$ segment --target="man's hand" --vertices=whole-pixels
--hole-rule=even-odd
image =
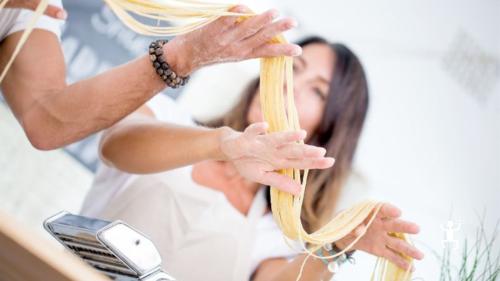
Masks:
[[[174,38],[164,46],[167,61],[176,73],[182,76],[186,76],[201,67],[218,63],[240,61],[255,58],[281,56],[296,56],[301,54],[301,47],[294,44],[275,44],[269,43],[272,38],[296,26],[295,20],[286,18],[275,21],[279,13],[275,10],[270,10],[261,14],[258,14],[240,22],[238,16],[224,16],[201,28]],[[244,13],[252,13],[246,6],[237,6],[230,11]]]

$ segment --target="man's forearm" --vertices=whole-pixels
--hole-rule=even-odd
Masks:
[[[138,108],[153,96],[167,86],[156,73],[147,54],[128,63],[91,78],[69,85],[65,84],[65,69],[62,51],[55,35],[47,31],[35,29],[13,64],[1,86],[5,99],[24,129],[31,143],[39,149],[55,149],[79,140],[87,136],[110,126]],[[164,46],[166,57],[173,70],[184,76],[191,72],[191,66],[188,62],[190,58],[185,57],[175,39]],[[7,37],[0,46],[0,66],[4,66],[10,55],[17,44],[22,32],[17,32]]]
[[[33,104],[26,109],[20,120],[28,136],[34,145],[41,149],[54,149],[71,143],[110,126],[132,112],[165,87],[165,83],[155,74],[147,55],[126,64],[89,79],[77,82],[66,87],[61,91],[50,94],[39,99],[34,99]]]

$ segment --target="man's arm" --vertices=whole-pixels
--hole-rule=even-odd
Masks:
[[[28,138],[34,147],[44,150],[53,149],[66,145],[111,125],[133,111],[165,87],[164,82],[156,75],[149,59],[146,55],[119,67],[92,78],[74,83],[68,86],[65,82],[65,67],[63,54],[57,37],[52,33],[48,31],[36,29],[32,33],[10,69],[2,84],[2,91],[7,102],[18,120],[24,129]],[[0,65],[4,66],[23,32],[16,32],[5,39],[0,48]]]
[[[63,55],[57,37],[48,31],[35,29],[22,49],[2,83],[1,88],[6,100],[25,131],[30,141],[36,148],[45,150],[59,148],[112,125],[137,108],[165,87],[165,83],[156,74],[147,55],[92,78],[77,82],[68,86],[65,82],[65,71]],[[301,54],[301,48],[293,44],[269,44],[271,39],[294,26],[294,21],[289,18],[274,21],[276,13],[273,9],[238,23],[236,16],[222,17],[199,29],[176,37],[163,46],[165,59],[178,75],[185,76],[200,67],[216,63],[271,56],[292,56]],[[23,32],[10,34],[0,45],[0,68],[6,64]],[[232,11],[239,12],[249,12],[245,6],[236,6]]]

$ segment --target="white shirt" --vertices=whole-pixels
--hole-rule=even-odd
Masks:
[[[101,212],[105,209],[107,204],[114,198],[118,197],[127,187],[127,182],[141,176],[125,173],[105,165],[101,164],[97,172],[93,185],[84,202],[81,213],[86,216],[99,217]],[[252,250],[251,259],[251,272],[253,272],[262,261],[271,258],[290,258],[297,254],[296,249],[291,249],[285,241],[282,233],[275,222],[270,213],[261,216],[256,225],[256,230],[255,245]],[[196,126],[189,112],[170,98],[160,94],[151,99],[147,104],[158,120],[186,126]],[[167,172],[173,175],[168,179],[171,185],[195,184],[189,173],[176,173],[175,171]],[[259,192],[254,200],[265,200],[262,192]]]
[[[34,16],[34,12],[30,10],[24,9],[15,9],[5,8],[0,11],[0,42],[4,40],[7,36],[15,32],[19,31],[24,30]],[[64,24],[64,21],[55,19],[44,15],[42,15],[35,24],[35,28],[47,30],[53,32],[60,39],[62,25]],[[62,8],[62,4],[61,0],[50,0],[49,4],[57,6]]]

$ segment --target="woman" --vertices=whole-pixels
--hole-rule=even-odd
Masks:
[[[101,143],[102,157],[107,165],[97,176],[95,185],[85,202],[83,213],[108,219],[123,219],[145,232],[160,249],[167,269],[180,280],[257,280],[295,280],[305,255],[290,249],[284,242],[277,226],[272,219],[263,186],[247,179],[252,171],[242,163],[251,162],[251,166],[269,173],[274,162],[292,167],[306,166],[320,168],[311,172],[304,202],[303,223],[308,231],[314,231],[332,217],[339,192],[351,170],[352,160],[368,107],[368,90],[364,71],[357,57],[343,44],[330,44],[320,37],[313,37],[300,42],[304,53],[294,60],[294,91],[300,123],[307,135],[281,136],[282,143],[275,140],[261,141],[263,129],[257,122],[262,121],[258,95],[258,81],[253,82],[238,104],[224,117],[209,124],[220,129],[211,130],[179,128],[164,122],[173,122],[188,126],[194,125],[189,116],[171,101],[160,101],[158,96],[132,116],[105,133]],[[409,244],[389,236],[388,232],[418,233],[418,225],[399,219],[401,211],[386,203],[373,224],[353,248],[386,258],[405,270],[410,266],[398,253],[402,253],[417,259],[422,259],[422,253]],[[321,260],[312,259],[307,263],[302,280],[324,280],[332,276]],[[227,126],[238,131],[245,129],[243,142],[240,135],[229,133],[229,140],[236,140],[237,145],[227,145],[228,137],[211,138],[210,132],[227,130]],[[343,249],[364,229],[362,225],[350,235],[335,243],[336,247]],[[140,173],[157,172],[188,164],[193,165],[150,176],[131,176],[124,172]],[[309,146],[299,147],[289,141],[304,137]],[[336,165],[329,169],[330,161],[318,147],[326,147],[326,155],[336,158]],[[195,130],[200,137],[189,139],[188,130]],[[206,147],[221,147],[220,151],[207,152]],[[193,271],[193,263],[202,268]],[[102,197],[104,191],[113,194]],[[213,161],[224,157],[227,161]]]

